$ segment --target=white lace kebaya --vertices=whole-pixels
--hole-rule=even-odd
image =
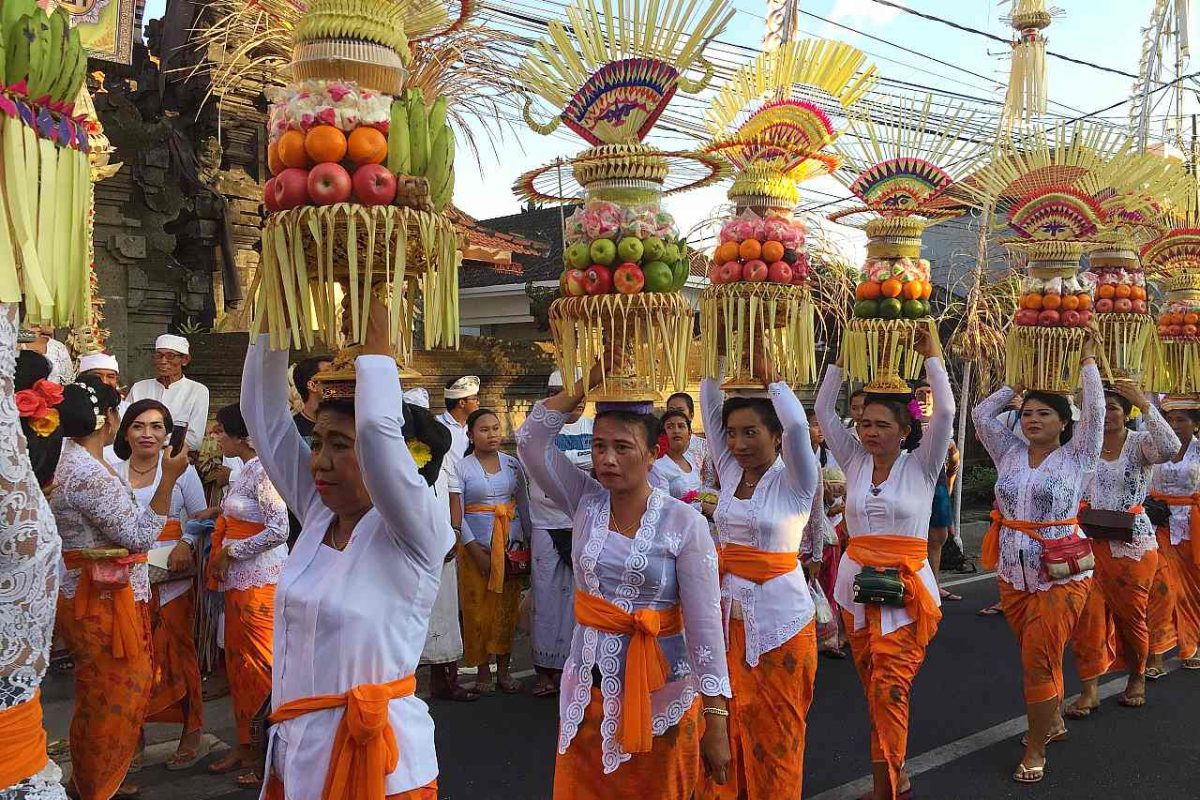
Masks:
[[[227,540],[225,545],[231,557],[225,580],[220,583],[220,590],[241,590],[277,584],[288,555],[287,544],[289,525],[286,505],[270,480],[258,457],[249,460],[230,482],[227,493],[222,503],[222,514],[245,521],[265,525],[264,530],[253,536],[240,540]]]
[[[1172,496],[1189,496],[1200,490],[1200,440],[1193,437],[1182,460],[1177,463],[1173,459],[1153,467],[1151,486],[1155,491]],[[1171,506],[1170,533],[1171,545],[1176,546],[1182,541],[1190,539],[1190,505]]]
[[[1154,465],[1169,461],[1179,452],[1181,445],[1177,436],[1158,410],[1152,405],[1145,416],[1146,430],[1128,432],[1123,449],[1116,460],[1110,461],[1100,458],[1083,498],[1094,508],[1100,510],[1125,511],[1144,502],[1150,488]],[[1109,541],[1112,557],[1139,560],[1147,553],[1158,548],[1154,529],[1144,511],[1135,517],[1132,543]],[[1094,546],[1101,546],[1101,542],[1094,542]]]
[[[1091,363],[1082,369],[1083,388],[1080,418],[1075,424],[1071,440],[1049,454],[1037,468],[1030,467],[1028,444],[1012,432],[999,417],[1014,395],[1011,388],[1003,387],[977,405],[973,413],[977,436],[997,466],[996,498],[1002,518],[1035,522],[1076,518],[1085,485],[1096,468],[1102,446],[1105,409],[1102,383],[1097,365]],[[1049,590],[1051,586],[1091,577],[1091,571],[1054,581],[1046,580],[1041,568],[1042,545],[1022,532],[1001,528],[998,575],[1014,588],[1028,592]],[[1078,534],[1073,524],[1041,529],[1040,535],[1049,540]]]
[[[538,402],[517,434],[519,454],[531,477],[573,520],[572,558],[576,589],[604,599],[631,613],[644,608],[659,610],[681,605],[684,633],[658,638],[669,669],[666,685],[652,694],[652,731],[657,737],[676,725],[700,695],[731,697],[722,627],[716,551],[705,519],[691,507],[654,488],[636,534],[631,538],[610,530],[610,493],[591,477],[574,467],[553,443],[566,418]],[[566,753],[582,721],[591,697],[593,666],[599,669],[603,699],[602,741],[604,773],[612,773],[631,756],[620,747],[619,737],[628,635],[607,633],[576,623],[569,657],[564,667],[560,700],[559,754]]]
[[[701,384],[701,404],[709,451],[722,487],[715,515],[718,540],[721,546],[732,543],[770,552],[808,553],[820,561],[824,541],[813,541],[824,533],[823,528],[809,524],[820,478],[815,454],[811,447],[806,413],[793,391],[783,382],[770,385],[769,396],[784,430],[781,454],[761,478],[748,500],[733,496],[743,477],[743,470],[725,444],[722,421],[724,398],[718,378],[705,378]],[[722,579],[722,602],[726,628],[736,601],[746,632],[746,663],[754,668],[763,654],[779,648],[805,628],[816,614],[804,570],[798,560],[795,570],[760,584],[728,572]]]

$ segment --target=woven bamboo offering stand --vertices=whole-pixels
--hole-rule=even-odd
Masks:
[[[1157,341],[1152,362],[1147,372],[1147,384],[1155,391],[1177,394],[1200,394],[1200,229],[1189,227],[1175,227],[1142,249],[1142,257],[1148,271],[1153,273],[1164,296],[1156,334]]]
[[[549,318],[560,370],[566,376],[601,366],[601,381],[588,393],[588,400],[602,402],[661,402],[668,393],[686,388],[686,362],[692,331],[693,309],[680,292],[689,276],[691,256],[670,214],[661,207],[664,196],[710,184],[720,178],[726,168],[720,159],[707,153],[665,152],[643,141],[676,91],[699,93],[712,78],[713,68],[703,57],[704,47],[727,26],[732,13],[725,0],[634,0],[618,9],[589,0],[578,0],[566,9],[569,28],[553,24],[548,37],[533,46],[518,75],[532,93],[525,109],[525,121],[536,131],[549,135],[561,122],[578,134],[591,146],[570,160],[532,169],[517,180],[513,191],[531,201],[580,203],[564,224],[563,296],[551,303]],[[555,110],[544,122],[535,117],[534,95]]]

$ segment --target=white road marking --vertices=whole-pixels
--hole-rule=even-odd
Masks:
[[[1023,734],[1027,727],[1026,717],[1021,715],[961,739],[931,750],[908,760],[907,764],[910,776],[914,777],[996,744]],[[857,800],[873,789],[872,778],[867,776],[820,793],[808,800]],[[1099,694],[1102,700],[1118,694],[1125,686],[1124,676],[1118,676],[1100,685]],[[1178,659],[1170,659],[1166,665],[1167,672],[1173,671],[1178,663]],[[1072,702],[1078,694],[1066,700]],[[1015,750],[1014,759],[1019,754]]]
[[[941,588],[947,588],[964,585],[995,578],[996,572],[993,571],[989,572],[981,573],[948,581],[939,581]]]

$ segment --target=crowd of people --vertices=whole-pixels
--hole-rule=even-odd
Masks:
[[[148,721],[179,725],[179,741],[165,768],[187,770],[206,758],[198,614],[214,627],[238,729],[236,745],[205,766],[277,800],[436,798],[438,764],[429,709],[416,695],[417,667],[427,665],[431,698],[455,703],[526,690],[511,668],[516,630],[527,619],[537,696],[559,698],[554,798],[734,799],[799,795],[819,652],[842,658],[847,644],[868,700],[874,800],[912,797],[906,764],[910,689],[936,636],[945,598],[937,576],[959,456],[951,441],[957,405],[936,334],[918,335],[926,381],[904,390],[854,392],[842,419],[843,369],[831,364],[809,411],[764,358],[758,364],[766,392],[725,394],[720,374],[703,376],[698,399],[674,394],[661,410],[636,403],[584,404],[595,374],[553,375],[506,452],[503,414],[480,405],[480,379],[458,377],[443,388],[445,411],[433,414],[426,389],[403,386],[388,343],[386,308],[376,298],[352,373],[321,356],[295,364],[260,337],[246,354],[240,401],[215,413],[220,460],[203,481],[196,465],[209,418],[207,389],[186,376],[188,340],[168,334],[155,343],[155,376],[122,393],[119,364],[107,354],[56,364],[40,330],[18,352],[16,308],[0,316],[0,480],[6,499],[0,535],[0,639],[28,644],[0,649],[0,731],[39,731],[37,742],[16,747],[0,734],[0,784],[18,784],[18,797],[58,797],[57,768],[46,762],[37,691],[56,638],[75,665],[68,794],[89,800],[137,795],[134,776]],[[1000,608],[1020,646],[1028,731],[1013,780],[1033,784],[1045,775],[1047,745],[1067,737],[1066,721],[1095,713],[1100,675],[1127,671],[1121,705],[1145,706],[1147,681],[1165,676],[1164,654],[1178,646],[1183,668],[1200,670],[1200,500],[1200,403],[1189,397],[1152,398],[1131,382],[1103,385],[1091,341],[1083,351],[1080,399],[1005,386],[973,409],[974,428],[996,467],[995,506],[982,560],[998,577]],[[1069,647],[1078,662],[1083,692],[1067,705],[1062,663]]]

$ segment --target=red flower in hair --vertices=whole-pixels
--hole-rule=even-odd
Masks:
[[[56,407],[63,401],[63,387],[59,384],[45,379],[41,379],[32,386],[33,390],[39,392],[45,400],[46,404],[51,407]]]
[[[18,411],[21,418],[35,418],[47,409],[45,401],[42,395],[32,388],[15,393],[15,400]]]

